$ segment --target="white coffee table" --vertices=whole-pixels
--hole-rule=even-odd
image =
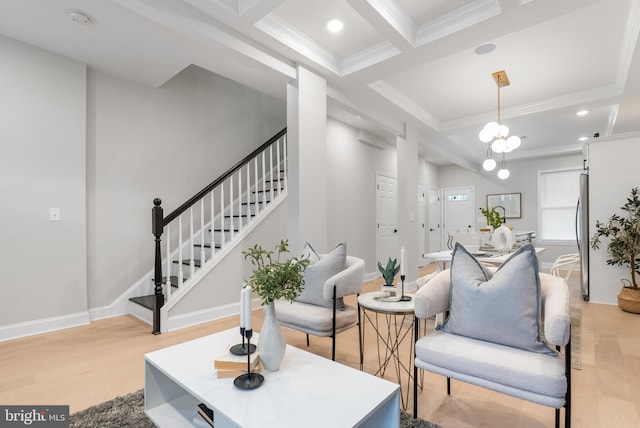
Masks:
[[[240,390],[233,385],[233,378],[218,379],[212,363],[228,346],[240,341],[239,328],[234,328],[150,353],[145,355],[145,414],[159,427],[192,427],[197,404],[202,402],[215,411],[215,428],[234,427],[279,427],[399,427],[399,407],[400,397],[399,386],[393,383],[288,345],[280,371],[274,372],[263,371],[265,380],[262,386],[253,390]],[[256,333],[253,338],[257,342]]]

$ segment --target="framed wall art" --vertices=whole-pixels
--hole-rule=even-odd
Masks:
[[[487,194],[486,198],[487,208],[494,207],[500,207],[504,208],[504,218],[521,218],[521,193],[503,193],[501,194]],[[499,208],[497,208],[498,212],[503,211]]]

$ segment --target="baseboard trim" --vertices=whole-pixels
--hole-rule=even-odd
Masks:
[[[90,324],[90,316],[88,311],[77,313],[40,319],[36,320],[13,324],[0,327],[0,342],[60,330],[85,325]]]
[[[224,318],[231,316],[238,315],[240,310],[239,302],[236,302],[207,309],[184,314],[171,316],[168,318],[167,331],[171,331],[186,328],[200,324]],[[259,307],[259,300],[253,298],[252,303],[252,309]]]

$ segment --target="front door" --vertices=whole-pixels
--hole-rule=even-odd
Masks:
[[[458,188],[451,188],[443,189],[443,214],[444,248],[451,249],[457,234],[465,232],[472,232],[475,226],[474,205],[474,191],[473,187],[460,187]]]
[[[440,190],[435,188],[429,188],[429,208],[428,216],[429,220],[428,251],[430,253],[441,251],[441,209]]]

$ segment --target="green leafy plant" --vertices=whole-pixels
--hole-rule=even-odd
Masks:
[[[393,259],[389,258],[388,262],[384,268],[380,262],[378,262],[378,268],[382,275],[385,281],[385,285],[389,286],[393,286],[393,282],[395,277],[400,270],[400,264],[397,264],[397,259]]]
[[[491,226],[496,229],[502,225],[503,220],[498,211],[493,206],[489,209],[480,207],[480,210],[487,220],[487,224]]]
[[[288,253],[288,240],[282,240],[275,247],[275,251],[266,251],[258,244],[242,252],[245,259],[249,259],[254,267],[253,274],[245,283],[250,285],[253,291],[260,296],[263,305],[283,298],[292,302],[300,294],[304,285],[304,273],[309,263],[309,259],[305,257],[294,257],[281,261],[282,254]]]
[[[607,264],[612,265],[625,266],[630,268],[631,280],[631,288],[638,289],[636,278],[636,274],[640,274],[640,194],[637,187],[632,189],[626,203],[620,209],[626,212],[626,215],[622,216],[613,213],[606,224],[596,220],[596,231],[590,240],[590,244],[593,249],[598,249],[600,245],[602,236],[610,239],[607,247],[608,255]]]

